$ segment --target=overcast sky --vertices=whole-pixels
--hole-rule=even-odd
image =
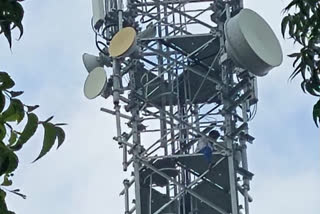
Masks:
[[[16,82],[15,90],[24,90],[23,100],[28,104],[40,104],[39,114],[43,119],[55,114],[55,121],[69,123],[66,128],[67,136],[65,144],[57,151],[53,151],[35,164],[30,164],[38,154],[41,148],[42,132],[38,133],[25,147],[20,154],[20,165],[15,175],[14,186],[21,189],[29,198],[25,200],[8,194],[8,207],[20,214],[69,214],[122,213],[124,209],[123,198],[119,197],[119,193],[122,189],[122,181],[125,176],[121,166],[122,152],[112,138],[115,134],[114,117],[98,111],[102,106],[112,108],[111,101],[100,98],[93,100],[86,100],[83,94],[83,86],[87,73],[82,63],[81,57],[84,52],[96,54],[93,33],[90,26],[91,12],[91,0],[68,0],[44,1],[28,0],[23,3],[25,10],[24,26],[26,31],[20,41],[14,41],[11,53],[4,37],[0,37],[0,69],[9,72]],[[269,75],[259,79],[259,102],[257,115],[250,125],[250,132],[256,139],[253,145],[248,146],[250,170],[255,174],[251,191],[254,201],[251,205],[251,214],[281,214],[285,213],[296,214],[306,213],[311,214],[318,214],[320,207],[320,191],[319,132],[312,120],[312,107],[316,99],[303,93],[300,88],[299,78],[289,83],[288,78],[292,70],[291,65],[292,61],[285,57],[282,65],[271,71]],[[285,54],[291,53],[295,48],[290,41],[284,41],[280,35],[280,27],[281,11],[288,1],[270,0],[245,0],[245,6],[254,10],[265,18],[277,34]]]

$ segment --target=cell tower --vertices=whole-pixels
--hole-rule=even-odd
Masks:
[[[254,139],[248,132],[248,122],[254,117],[257,107],[257,76],[264,76],[274,67],[282,63],[282,52],[278,41],[268,24],[257,14],[251,10],[243,8],[242,0],[92,0],[93,8],[92,26],[96,36],[96,45],[99,50],[99,56],[84,54],[83,60],[89,74],[85,83],[84,92],[87,98],[92,99],[100,95],[105,98],[113,97],[114,109],[102,108],[100,110],[115,115],[117,135],[113,138],[119,145],[123,152],[123,168],[130,176],[123,181],[124,188],[121,194],[124,198],[124,214],[249,214],[249,203],[253,200],[249,194],[250,184],[253,174],[249,171],[247,157],[247,143],[252,143]]]

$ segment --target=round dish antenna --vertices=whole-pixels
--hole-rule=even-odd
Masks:
[[[115,34],[110,43],[110,44],[109,50],[110,56],[118,58],[119,57],[124,57],[128,56],[134,52],[136,48],[137,38],[136,40],[137,35],[135,29],[131,27],[125,27]]]
[[[255,12],[249,9],[242,9],[238,14],[230,19],[225,25],[226,47],[227,52],[235,63],[244,68],[249,70],[252,73],[258,76],[264,76],[273,68],[280,65],[283,59],[283,56],[280,44],[276,36],[266,21],[259,15]]]
[[[103,65],[103,64],[99,59],[99,57],[95,56],[90,54],[84,53],[82,56],[83,63],[85,67],[89,73],[97,67],[102,67]]]
[[[97,67],[91,71],[86,79],[84,86],[84,92],[85,96],[89,99],[93,99],[100,95],[103,91],[105,87],[107,81],[107,77],[106,72],[102,67]]]

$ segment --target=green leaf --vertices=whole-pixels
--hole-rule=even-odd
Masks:
[[[4,191],[0,188],[0,200],[5,199],[6,195],[6,192]]]
[[[294,61],[293,63],[293,67],[295,67],[296,64],[301,57],[301,54],[298,56],[297,57]]]
[[[5,151],[3,151],[0,147],[0,155],[1,153],[0,160],[0,176],[1,176],[6,173],[6,172],[8,169],[10,160],[8,156]]]
[[[48,153],[54,144],[56,137],[57,137],[56,130],[55,126],[51,123],[43,123],[43,126],[45,130],[43,144],[41,151],[39,155],[33,162],[37,161],[38,160]]]
[[[5,138],[6,134],[6,129],[4,124],[2,123],[0,123],[0,141],[1,141]]]
[[[11,49],[12,41],[11,34],[11,30],[15,28],[17,26],[20,32],[19,40],[23,34],[23,30],[22,21],[24,15],[24,11],[23,8],[17,0],[5,1],[1,0],[0,3],[1,3],[0,7],[1,21],[2,21],[0,26],[2,31],[7,39],[10,47]],[[11,28],[12,24],[14,26]]]
[[[3,214],[7,214],[8,212],[7,206],[5,201],[6,193],[7,192],[3,191],[0,187],[0,213]]]
[[[2,112],[5,106],[5,100],[6,100],[4,95],[1,90],[0,95],[0,114]]]
[[[304,80],[306,79],[306,75],[305,75],[307,70],[307,66],[305,64],[301,66],[301,70],[300,71],[301,75]]]
[[[282,21],[281,24],[281,28],[282,36],[285,37],[285,32],[289,22],[290,18],[289,16],[285,16]]]
[[[305,94],[306,92],[305,88],[306,86],[306,80],[303,80],[301,83],[301,89],[302,89]]]
[[[12,23],[9,22],[4,22],[1,24],[1,28],[5,36],[6,37],[9,44],[10,49],[12,46],[12,41],[10,24]]]
[[[290,37],[294,38],[295,26],[294,19],[291,19],[289,23],[289,33]]]
[[[9,166],[6,172],[6,173],[10,173],[14,171],[18,166],[19,160],[17,156],[13,151],[9,150],[11,152],[8,152],[9,162]]]
[[[314,105],[313,110],[313,119],[317,127],[318,127],[318,122],[320,122],[320,100]]]
[[[290,2],[284,10],[285,10],[285,12],[289,10],[294,6],[296,6],[296,5],[299,0],[294,0]]]
[[[69,124],[66,123],[59,123],[55,124],[55,126],[65,126]]]
[[[314,96],[320,96],[320,95],[315,92],[310,81],[307,81],[305,87],[305,88],[309,94],[313,95]]]
[[[20,32],[20,34],[18,40],[21,39],[22,36],[24,32],[24,30],[23,26],[21,22],[17,22],[15,23],[14,24],[14,25],[12,29],[16,28],[14,27],[18,27],[18,28]]]
[[[16,21],[20,21],[21,22],[23,18],[24,14],[24,10],[20,3],[19,4],[16,0],[13,4],[14,12],[14,14],[13,12]]]
[[[51,121],[54,117],[55,116],[52,116],[50,117],[46,120],[42,123],[47,123]]]
[[[0,143],[0,176],[5,173],[7,173],[7,174],[12,172],[17,168],[19,160],[15,153],[6,146],[1,142]]]
[[[4,180],[2,184],[0,185],[5,186],[11,186],[12,185],[12,181],[10,180],[9,180],[8,176],[4,176]]]
[[[9,93],[10,93],[12,97],[16,97],[21,95],[25,92],[21,91],[9,91]]]
[[[17,142],[17,143],[12,146],[11,145],[11,149],[16,150],[14,151],[21,149],[24,144],[34,135],[38,127],[38,117],[34,113],[30,113],[26,115],[28,115],[28,119],[27,123],[22,132]]]
[[[18,124],[22,121],[25,115],[24,107],[23,103],[19,100],[17,99],[13,99],[15,100],[14,102],[16,110],[16,120]]]
[[[292,58],[301,56],[301,53],[294,53],[287,55],[287,56]]]
[[[20,100],[16,99],[11,99],[10,102],[9,107],[3,112],[2,117],[1,119],[7,122],[10,121],[17,121],[17,123],[20,123],[23,119],[25,114],[24,109],[23,103]]]
[[[8,210],[7,207],[5,199],[6,197],[6,192],[4,191],[0,188],[0,213],[3,214],[16,214],[13,212]]]
[[[60,127],[55,126],[57,127],[55,127],[56,131],[56,135],[58,140],[58,144],[57,149],[62,145],[65,139],[65,134],[64,130]]]
[[[0,90],[8,89],[13,87],[15,84],[13,80],[11,78],[8,73],[4,72],[0,72]]]
[[[39,107],[39,105],[34,105],[36,106],[26,106],[27,108],[27,110],[29,113],[33,111]]]
[[[289,77],[290,80],[292,80],[301,72],[303,68],[301,67],[303,63],[301,61],[298,66],[297,66],[293,72]]]
[[[320,93],[320,82],[318,80],[317,75],[315,75],[311,78],[311,82],[310,80],[311,84],[311,86],[313,89],[314,90]]]
[[[15,131],[11,130],[11,134],[9,140],[9,146],[14,145],[12,144],[16,143],[17,137],[17,133]]]
[[[20,6],[17,6],[21,8],[15,8],[18,9],[22,9],[19,11],[15,11],[15,16],[12,20],[13,24],[13,27],[10,29],[12,30],[17,27],[19,29],[20,33],[18,40],[22,37],[24,31],[22,23],[22,21],[24,13],[23,9],[20,4]]]

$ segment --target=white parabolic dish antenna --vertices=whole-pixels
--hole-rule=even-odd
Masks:
[[[100,95],[102,92],[105,86],[107,79],[106,71],[101,67],[98,67],[96,68],[90,72],[85,82],[84,87],[84,92],[85,96],[89,99],[93,99]]]
[[[88,72],[90,72],[95,69],[94,68],[103,66],[104,65],[100,62],[99,61],[99,57],[95,56],[90,54],[84,53],[82,57],[84,65]]]
[[[238,14],[230,19],[225,25],[226,47],[227,52],[236,64],[248,70],[258,76],[264,76],[273,68],[280,65],[283,59],[283,56],[280,44],[276,36],[266,21],[255,12],[249,9],[242,9]]]
[[[135,50],[137,41],[136,36],[136,32],[134,28],[130,27],[125,27],[116,33],[112,39],[110,43],[109,50],[110,56],[115,57],[124,57],[128,56],[134,52]]]

